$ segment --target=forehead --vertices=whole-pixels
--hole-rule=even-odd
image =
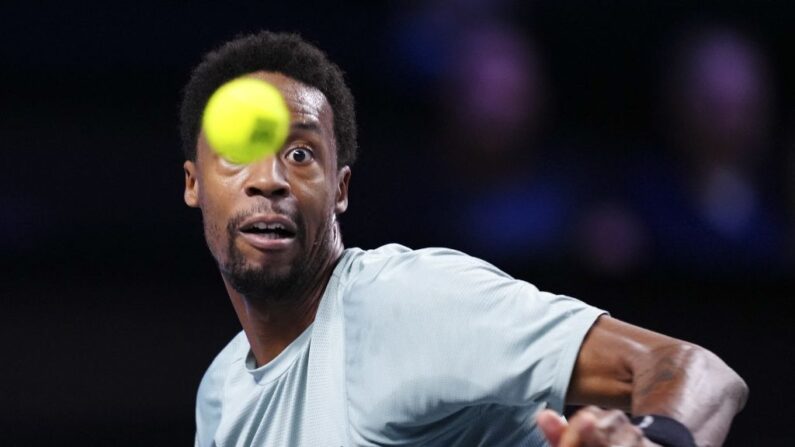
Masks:
[[[293,124],[304,124],[308,125],[319,124],[323,130],[329,137],[333,137],[332,129],[333,117],[331,108],[325,96],[320,90],[277,72],[257,71],[246,76],[263,80],[275,86],[283,95],[291,114],[291,120]]]

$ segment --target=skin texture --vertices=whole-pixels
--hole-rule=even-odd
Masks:
[[[218,264],[224,283],[259,366],[275,358],[312,323],[328,279],[343,250],[337,217],[347,209],[350,167],[338,167],[333,129],[333,112],[322,92],[277,73],[259,72],[250,75],[270,82],[283,93],[291,113],[291,132],[283,148],[276,154],[248,165],[235,165],[216,155],[201,132],[197,144],[197,160],[184,162],[186,205],[201,209],[207,245]],[[602,316],[592,327],[581,348],[568,392],[567,403],[595,405],[617,409],[610,411],[591,406],[580,411],[567,423],[552,411],[542,411],[536,420],[554,447],[593,446],[653,446],[623,413],[668,415],[686,424],[700,445],[721,445],[733,418],[746,402],[747,388],[742,380],[715,355],[697,346]],[[240,232],[241,226],[251,217],[272,218],[276,216],[288,220],[297,231],[292,241],[276,248],[256,246]]]
[[[546,410],[538,414],[537,421],[554,447],[593,446],[654,446],[650,441],[634,436],[639,432],[629,421],[623,412],[630,412],[634,415],[659,414],[674,418],[689,428],[699,446],[718,446],[723,444],[734,415],[741,410],[747,399],[748,389],[743,380],[714,354],[698,346],[603,316],[595,323],[582,345],[568,390],[567,403],[577,405],[594,405],[617,409],[612,411],[606,411],[593,406],[585,408],[574,415],[567,424],[552,411]]]
[[[347,209],[350,167],[338,168],[333,130],[333,112],[324,95],[316,89],[277,73],[258,72],[250,75],[274,84],[284,96],[291,114],[291,132],[279,153],[247,165],[236,165],[221,158],[209,146],[202,131],[197,144],[197,160],[184,162],[186,205],[201,209],[207,244],[220,269],[227,290],[259,366],[274,358],[313,322],[317,307],[330,275],[343,250],[337,217]],[[238,231],[247,218],[285,218],[297,228],[296,237],[284,247],[264,248],[252,244]]]

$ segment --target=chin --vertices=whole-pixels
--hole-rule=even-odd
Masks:
[[[291,295],[290,290],[297,286],[301,276],[302,264],[293,250],[275,251],[268,251],[252,250],[248,247],[235,247],[229,253],[228,261],[220,266],[223,275],[228,281],[232,288],[249,299],[271,301],[284,299]]]
[[[296,269],[286,266],[279,268],[260,266],[247,266],[243,268],[239,266],[227,266],[223,270],[223,274],[233,289],[248,299],[257,300],[280,300],[290,296],[287,292],[296,286],[297,280]]]
[[[272,282],[280,282],[292,278],[295,268],[290,264],[279,262],[277,263],[270,260],[270,262],[253,264],[248,265],[246,269],[252,276],[256,276]]]

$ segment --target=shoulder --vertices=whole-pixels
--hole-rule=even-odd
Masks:
[[[213,360],[203,376],[199,388],[197,398],[197,406],[207,403],[216,401],[220,403],[224,383],[230,368],[236,361],[243,361],[248,350],[248,342],[243,331],[241,331],[227,344]]]
[[[388,244],[373,250],[350,249],[350,255],[345,274],[348,283],[367,282],[375,280],[389,281],[411,279],[431,280],[440,275],[446,278],[478,272],[482,275],[512,280],[510,276],[486,261],[468,255],[464,253],[453,249],[437,247],[418,249],[414,250],[398,244]]]
[[[486,261],[446,248],[430,248],[415,250],[396,244],[390,244],[374,250],[353,249],[346,261],[342,290],[346,321],[360,320],[362,324],[403,324],[405,328],[419,323],[428,315],[445,315],[442,319],[436,318],[431,322],[434,329],[446,325],[473,325],[475,320],[490,324],[505,325],[508,320],[527,325],[531,320],[542,325],[548,321],[573,322],[573,317],[585,310],[589,319],[601,311],[574,298],[541,291],[532,284],[512,277]]]
[[[448,314],[450,308],[478,312],[484,306],[509,299],[538,296],[539,292],[532,284],[514,278],[487,262],[455,250],[444,248],[427,248],[415,250],[396,244],[391,244],[372,250],[351,249],[341,280],[342,292],[347,317],[358,316],[378,319],[387,317],[390,311],[397,313],[409,308],[412,314],[417,313],[443,311]]]
[[[243,331],[242,330],[236,334],[216,356],[211,363],[207,372],[211,372],[227,368],[232,363],[239,359],[243,359],[249,348],[248,341]]]
[[[242,330],[229,342],[215,358],[203,376],[198,390],[196,402],[196,445],[210,445],[221,418],[225,383],[232,365],[239,361],[243,361],[248,351],[248,343]]]

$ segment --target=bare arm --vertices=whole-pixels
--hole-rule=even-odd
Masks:
[[[735,414],[740,411],[746,402],[748,390],[744,381],[716,355],[698,346],[625,323],[606,316],[600,318],[591,329],[582,346],[568,390],[567,403],[596,405],[629,411],[634,415],[659,414],[677,419],[689,428],[700,446],[718,446],[723,443]]]

